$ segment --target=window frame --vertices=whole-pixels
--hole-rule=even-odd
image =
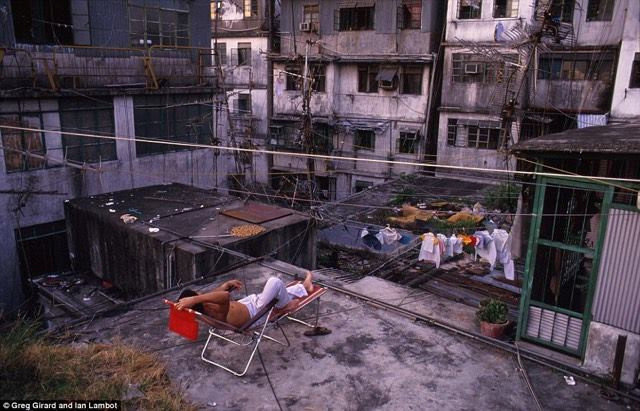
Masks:
[[[406,65],[402,66],[400,88],[400,94],[409,95],[423,95],[423,85],[424,67],[421,65]],[[415,90],[411,87],[408,86],[408,82],[411,77],[409,76],[415,76],[419,80],[415,86]]]
[[[21,151],[30,152],[34,154],[45,156],[47,152],[46,140],[43,132],[36,132],[24,130],[2,129],[0,132],[4,149],[4,156],[5,170],[6,174],[39,170],[50,167],[46,160],[36,158],[10,149],[13,144],[6,142],[13,138],[19,138],[19,146],[15,149]],[[12,124],[19,127],[34,128],[35,125],[25,119],[37,119],[39,124],[36,128],[42,128],[43,122],[42,111],[32,112],[22,112],[0,113],[0,124]],[[42,146],[33,150],[28,147],[27,140],[36,139],[36,144]],[[19,159],[20,165],[16,167],[10,166],[12,156]]]
[[[376,134],[374,129],[355,129],[353,136],[353,147],[354,151],[366,150],[369,151],[375,151],[375,146]],[[369,145],[365,145],[362,143],[368,142],[364,140],[368,140]]]
[[[494,0],[493,9],[493,15],[492,13],[493,18],[500,19],[513,18],[517,18],[519,14],[519,0]],[[498,15],[499,8],[498,7],[498,1],[505,1],[504,8],[504,15]],[[510,14],[515,12],[515,15]],[[509,1],[511,3],[509,6]]]
[[[416,154],[417,152],[419,141],[420,136],[418,131],[400,131],[398,139],[396,141],[396,152],[399,154]]]
[[[237,42],[237,66],[251,66],[252,62],[252,58],[251,53],[252,55],[251,42]]]
[[[345,7],[336,9],[334,17],[334,29],[339,32],[344,31],[371,31],[375,30],[375,5],[371,6],[367,5],[368,6]]]
[[[302,22],[309,23],[311,27],[311,31],[317,32],[320,28],[320,5],[317,3],[313,4],[303,4],[303,11]]]
[[[635,89],[640,88],[640,53],[635,53],[634,57],[634,61],[632,63],[631,71],[630,75],[629,88]]]
[[[357,89],[359,93],[367,93],[369,94],[378,93],[379,84],[376,78],[380,70],[380,66],[377,64],[360,64],[357,66],[358,74],[358,85]]]
[[[258,17],[259,17],[259,8],[258,1],[256,0],[243,0],[243,18],[246,19],[254,19]]]
[[[129,40],[132,47],[137,48],[148,48],[152,46],[173,47],[191,46],[191,37],[190,33],[191,27],[190,15],[189,10],[182,10],[166,8],[153,5],[147,5],[146,2],[142,5],[133,4],[129,0],[127,10],[128,14],[129,32]],[[141,10],[141,16],[133,16],[135,10]],[[135,22],[140,24],[139,30],[134,28]],[[149,29],[155,26],[155,31]]]
[[[500,142],[501,126],[499,121],[483,120],[471,120],[455,118],[449,118],[447,124],[447,140],[446,145],[450,147],[490,150],[498,150]]]
[[[72,97],[60,99],[58,104],[60,116],[60,126],[63,131],[76,132],[89,132],[100,135],[111,136],[115,134],[114,108],[112,99],[98,103],[85,99]],[[93,163],[118,160],[115,139],[107,139],[87,137],[81,137],[63,134],[61,138],[64,157],[79,162]],[[85,128],[71,127],[73,122],[84,122],[88,119],[94,120],[92,124]],[[97,152],[96,158],[87,155],[87,150],[93,150],[93,146]],[[108,119],[108,124],[100,124],[104,119]],[[75,155],[74,151],[80,151],[81,156]]]
[[[496,61],[488,61],[485,57],[469,53],[452,53],[451,62],[451,83],[470,83],[493,84],[498,84],[508,79],[514,69],[504,62]],[[482,69],[476,73],[467,72],[467,65],[479,65]],[[505,54],[503,57],[507,60],[513,60],[517,61],[518,55]]]
[[[539,56],[538,69],[536,74],[537,80],[558,81],[600,81],[613,83],[614,79],[615,61],[615,52],[606,53],[596,60],[591,59],[588,53],[552,53],[542,54]],[[576,78],[576,64],[585,63],[585,67],[582,71],[583,75],[582,78]]]
[[[403,0],[397,11],[397,25],[399,30],[410,30],[421,29],[422,23],[422,0]]]
[[[586,16],[586,22],[612,21],[613,17],[614,10],[616,5],[614,0],[588,0]]]
[[[554,18],[558,18],[561,22],[566,23],[572,24],[574,15],[575,4],[575,0],[552,0],[550,9]]]
[[[458,4],[457,11],[456,15],[458,20],[477,20],[482,18],[482,0],[462,0],[458,0]],[[477,12],[472,11],[476,8],[471,5],[471,2],[474,2],[477,1],[479,4],[477,8]],[[463,6],[463,2],[467,4],[466,6]]]
[[[219,42],[213,47],[215,47],[214,51],[215,53],[214,58],[215,56],[215,65],[226,66],[227,64],[227,43],[225,42]]]

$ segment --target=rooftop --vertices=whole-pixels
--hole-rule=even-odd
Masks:
[[[517,143],[511,147],[511,152],[555,152],[578,153],[601,153],[634,154],[640,153],[640,123],[626,123],[624,124],[613,124],[605,126],[596,126],[577,129],[572,129],[557,133],[546,135]]]
[[[445,309],[454,313],[462,327],[473,326],[473,310],[463,305],[443,301],[437,296],[427,295],[380,279],[368,277],[347,286],[343,292],[331,290],[321,298],[320,324],[332,330],[328,336],[304,337],[305,326],[294,323],[284,323],[292,346],[287,348],[264,340],[246,376],[240,379],[200,360],[199,355],[208,332],[201,326],[198,342],[191,342],[167,330],[167,310],[162,298],[176,299],[178,290],[136,304],[121,315],[95,319],[82,325],[81,341],[108,342],[118,339],[156,354],[165,362],[172,381],[184,391],[187,397],[202,409],[240,410],[245,409],[273,410],[278,409],[354,409],[500,409],[530,410],[537,406],[523,379],[515,356],[499,349],[391,311],[377,308],[380,303],[394,304],[408,310],[436,316]],[[624,405],[609,401],[598,395],[597,388],[579,379],[576,386],[566,386],[562,374],[527,360],[523,360],[534,390],[545,409],[625,409]],[[259,292],[267,278],[275,273],[286,281],[293,273],[302,273],[301,269],[276,260],[266,260],[233,271],[213,283],[191,287],[203,291],[229,278],[241,278],[249,292]],[[222,355],[231,362],[241,359],[239,349],[215,345],[210,354]],[[299,316],[306,319],[313,314],[313,307],[307,307]],[[331,279],[317,275],[316,280],[331,286]]]

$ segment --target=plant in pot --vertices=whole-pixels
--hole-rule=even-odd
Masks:
[[[501,338],[505,330],[508,325],[507,315],[508,309],[505,303],[496,299],[488,299],[481,302],[475,316],[480,322],[481,333],[486,336],[494,338]]]

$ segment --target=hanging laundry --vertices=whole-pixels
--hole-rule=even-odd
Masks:
[[[505,278],[509,280],[515,280],[515,276],[514,263],[511,254],[511,234],[502,229],[495,229],[492,234],[493,241],[495,245],[497,255],[497,259],[503,266]]]
[[[366,228],[361,231],[360,236],[363,242],[367,247],[372,248],[379,251],[382,247],[382,243],[376,235],[380,233],[370,228],[370,230],[375,232],[376,236]]]
[[[394,229],[387,225],[387,227],[381,230],[379,234],[381,235],[382,240],[382,244],[392,244],[397,241],[399,241],[402,237],[402,235],[400,234]]]
[[[412,240],[410,236],[404,235],[402,235],[399,241],[401,244],[405,245],[411,243]]]
[[[448,242],[448,247],[450,244],[451,250],[451,255],[457,255],[462,253],[463,251],[463,246],[462,242],[460,238],[453,234],[452,234]]]
[[[436,266],[436,268],[439,268],[440,264],[441,249],[437,237],[432,233],[427,233],[423,235],[423,239],[418,259],[420,261],[429,261],[433,262]]]
[[[497,254],[496,247],[492,238],[489,234],[487,230],[474,232],[476,233],[472,236],[476,238],[476,243],[475,248],[476,254],[475,259],[478,256],[482,257],[490,263],[492,269],[494,268]]]
[[[446,250],[447,238],[445,235],[441,234],[437,234],[436,237],[438,240],[438,244],[440,248],[440,251],[441,255],[445,255],[446,257]]]

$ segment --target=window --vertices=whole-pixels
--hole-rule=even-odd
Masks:
[[[614,55],[611,53],[599,53],[596,55],[589,53],[580,54],[563,53],[549,54],[541,56],[537,76],[538,79],[547,80],[602,81],[611,82],[613,75],[613,69]]]
[[[358,92],[367,93],[378,93],[378,81],[376,80],[378,73],[379,68],[378,65],[358,65]]]
[[[402,72],[402,81],[401,94],[411,94],[418,95],[422,94],[422,88],[423,66],[404,66]]]
[[[130,38],[132,46],[137,47],[149,47],[154,45],[171,46],[187,46],[190,44],[189,39],[189,16],[188,11],[183,11],[172,9],[167,9],[151,6],[137,6],[129,5],[130,34]]]
[[[320,23],[319,14],[319,5],[315,4],[316,5],[305,5],[303,11],[303,22],[308,23],[311,31],[318,31]]]
[[[492,121],[462,120],[460,119],[448,119],[447,142],[447,146],[464,147],[483,149],[497,149],[499,144],[501,127],[500,122]]]
[[[454,53],[452,56],[452,81],[464,83],[483,83],[487,84],[500,83],[507,81],[514,70],[511,65],[496,61],[487,61],[485,57],[473,54]],[[503,55],[505,61],[513,62],[517,62],[517,56],[513,55]]]
[[[552,16],[556,19],[562,22],[569,23],[573,23],[573,16],[574,4],[575,0],[552,0],[550,10]]]
[[[326,67],[322,64],[311,64],[309,67],[309,75],[311,79],[311,86],[313,91],[318,92],[325,92],[326,86],[325,76]],[[286,73],[286,90],[292,91],[293,90],[302,90],[303,86],[302,69],[298,66],[287,66],[285,69]]]
[[[403,0],[401,6],[399,7],[397,16],[398,20],[398,24],[397,25],[399,29],[421,29],[422,0]]]
[[[103,102],[78,98],[59,99],[60,120],[62,131],[90,133],[109,136],[114,135],[113,103],[110,99]],[[76,161],[89,163],[116,160],[116,147],[115,140],[68,135],[62,134],[62,144],[65,158]]]
[[[237,55],[238,61],[237,66],[251,66],[251,43],[238,43]]]
[[[375,134],[374,130],[368,129],[360,129],[355,131],[354,138],[354,150],[359,150],[363,149],[370,150],[375,150]]]
[[[416,132],[400,132],[400,136],[397,141],[397,152],[405,154],[415,154],[417,149],[418,133]]]
[[[519,0],[494,0],[493,18],[509,18],[518,16],[518,10]]]
[[[373,183],[368,181],[357,180],[355,181],[354,192],[356,193],[361,192],[370,188],[374,185]]]
[[[368,7],[341,8],[335,11],[334,20],[334,29],[337,31],[349,31],[370,30],[374,30],[374,25],[375,7],[371,6]]]
[[[458,19],[480,19],[481,17],[482,0],[458,0]]]
[[[253,18],[258,16],[258,1],[256,0],[244,0],[243,6],[244,12],[244,17],[247,18]]]
[[[20,269],[23,277],[27,278],[54,272],[65,272],[71,270],[71,264],[69,258],[69,252],[67,238],[66,224],[65,219],[21,228],[14,230],[19,259]]]
[[[328,124],[322,123],[313,123],[313,152],[321,154],[330,154],[333,149],[333,139],[332,128]]]
[[[216,59],[215,61],[216,65],[218,65],[223,66],[227,64],[227,54],[226,43],[218,43],[215,46]]]
[[[7,173],[40,169],[46,167],[46,162],[42,159],[27,154],[32,153],[36,155],[42,156],[46,154],[44,139],[42,133],[31,131],[6,129],[2,129],[1,131],[4,150],[5,166]],[[36,128],[41,128],[42,123],[41,118],[41,113],[22,113],[18,114],[9,114],[0,116],[0,124],[19,127]]]
[[[20,0],[11,0],[11,8],[15,33],[16,43],[39,44],[59,44],[68,45],[73,44],[73,27],[71,15],[71,8],[69,0],[42,0],[38,1]]]
[[[237,108],[238,114],[246,116],[250,116],[252,112],[251,94],[247,93],[238,94],[237,103]]]
[[[633,61],[631,74],[629,88],[640,88],[640,53],[635,53],[634,61]]]
[[[588,4],[586,21],[611,21],[612,19],[615,0],[589,0]]]
[[[211,137],[211,94],[175,95],[142,95],[134,97],[135,135],[149,139],[165,140],[192,143],[209,144]],[[136,151],[138,156],[148,155],[180,150],[186,150],[190,147],[152,143],[136,142]]]

